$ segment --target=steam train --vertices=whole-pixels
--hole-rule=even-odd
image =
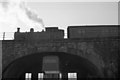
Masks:
[[[107,38],[111,37],[115,37],[118,38],[120,36],[119,33],[119,25],[92,25],[88,26],[68,26],[67,31],[69,40],[70,39],[76,39],[91,38],[102,38],[109,37]]]
[[[112,38],[110,37],[114,38],[113,37],[117,38],[120,37],[119,32],[119,25],[90,25],[88,26],[68,26],[67,31],[67,38],[70,39],[83,39],[87,38],[85,39],[96,38],[104,38],[108,37]],[[30,32],[20,32],[20,31],[19,27],[16,33],[15,31],[14,38],[15,40],[19,40],[32,41],[37,42],[35,41],[46,40],[53,40],[64,39],[64,30],[57,29],[59,28],[57,27],[53,27],[47,28],[46,26],[46,31],[38,32],[34,32],[34,29],[31,29]]]

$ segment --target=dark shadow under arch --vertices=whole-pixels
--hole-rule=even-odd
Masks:
[[[17,59],[9,64],[5,69],[4,71],[3,69],[3,73],[2,77],[5,78],[10,78],[8,79],[14,78],[18,78],[23,77],[24,73],[30,72],[31,73],[35,74],[37,76],[36,74],[42,71],[42,60],[44,56],[54,55],[59,57],[60,63],[60,71],[64,74],[68,73],[69,72],[76,72],[78,73],[78,77],[82,78],[83,77],[87,77],[89,75],[96,76],[100,77],[98,71],[97,67],[89,61],[88,60],[76,55],[69,54],[64,52],[42,52],[40,53],[36,53],[22,57],[18,59]]]

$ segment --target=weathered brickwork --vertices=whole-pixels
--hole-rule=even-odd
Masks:
[[[89,41],[73,40],[65,40],[49,41],[42,41],[30,43],[21,41],[16,41],[12,40],[14,41],[3,41],[2,45],[3,55],[2,54],[3,58],[3,69],[9,64],[16,59],[20,58],[21,57],[29,55],[35,53],[40,52],[38,53],[43,52],[65,52],[69,54],[77,55],[85,58],[92,62],[99,70],[102,75],[102,71],[104,71],[104,68],[108,68],[108,67],[110,68],[109,71],[113,69],[115,69],[111,72],[115,72],[117,70],[116,66],[113,65],[115,64],[117,65],[115,57],[117,57],[117,52],[116,52],[118,49],[118,40],[107,40],[91,41],[93,40]]]

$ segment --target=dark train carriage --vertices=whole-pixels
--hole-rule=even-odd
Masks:
[[[57,78],[55,80],[59,80],[60,76],[59,65],[59,58],[56,56],[45,56],[43,59],[43,65],[42,69],[44,73],[44,76],[45,80],[49,78],[50,79],[51,78],[54,80],[54,79],[53,78]]]
[[[92,26],[68,26],[68,30],[67,28],[68,32],[68,38],[72,39],[79,38],[97,38],[112,37],[118,37],[119,27],[118,25],[94,25]]]
[[[45,56],[43,59],[43,71],[59,71],[59,58],[56,56]]]

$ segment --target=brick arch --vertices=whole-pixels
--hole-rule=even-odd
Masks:
[[[103,78],[103,75],[104,77],[102,70],[103,66],[104,68],[104,63],[101,57],[95,53],[93,49],[87,49],[89,50],[86,49],[85,51],[80,49],[72,48],[66,47],[66,51],[65,48],[64,46],[64,48],[62,47],[61,46],[60,51],[61,51],[69,53],[75,55],[82,57],[88,60],[92,63],[98,68],[99,72]]]
[[[7,44],[7,43],[2,46],[7,46],[9,47],[4,47],[3,50],[3,54],[4,52],[3,57],[4,55],[3,60],[4,58],[3,62],[4,60],[3,65],[4,63],[6,67],[9,63],[10,63],[16,59],[18,59],[18,58],[32,54],[34,54],[36,52],[67,52],[65,53],[76,55],[84,58],[89,60],[91,62],[98,68],[101,74],[102,74],[102,68],[104,65],[102,64],[104,64],[101,57],[94,51],[94,48],[92,42],[88,43],[89,42],[71,41],[65,41],[67,42],[63,41],[64,42],[59,41],[61,42],[43,42],[39,43],[29,44],[22,42],[23,43],[19,42],[16,42],[15,44],[10,42],[10,44]],[[7,55],[9,56],[6,56]]]
[[[58,55],[56,54],[57,52],[50,52],[50,53],[49,52],[43,52],[43,53],[46,53],[46,54],[43,54],[42,56],[40,54],[42,54],[42,53],[35,53],[30,55],[26,55],[24,57],[18,58],[13,61],[8,65],[8,67],[6,67],[6,70],[9,69],[9,66],[10,66],[16,62],[17,62],[18,66],[20,61],[20,59],[23,59],[24,58],[25,59],[25,57],[28,57],[32,55],[36,55],[37,54],[38,55],[39,54],[41,56],[41,60],[43,56],[45,56],[47,54],[47,55]],[[58,54],[63,53],[63,52],[59,52]],[[49,53],[49,54],[47,54],[47,53]],[[69,54],[68,52],[67,54]],[[95,70],[97,70],[97,68]],[[53,53],[53,54],[50,54]],[[92,66],[95,67],[95,66]],[[65,54],[66,54],[66,53]],[[72,54],[73,55],[73,54]],[[38,56],[37,56],[38,57]],[[19,60],[19,61],[18,61]],[[18,61],[18,62],[17,61]],[[89,61],[88,61],[89,62]],[[88,64],[88,63],[87,63]],[[90,64],[91,64],[91,63]],[[101,76],[101,75],[100,76]]]

